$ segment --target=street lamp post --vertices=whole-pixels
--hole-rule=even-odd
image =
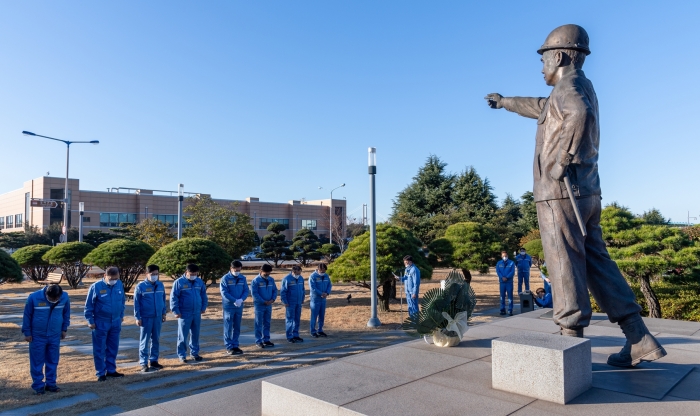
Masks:
[[[330,201],[330,221],[329,223],[330,243],[333,244],[332,235],[332,220],[334,215],[333,208],[333,191],[345,186],[345,182],[343,184],[331,190],[330,193],[331,198]]]
[[[83,242],[83,226],[84,206],[84,202],[79,202],[79,230],[79,242]]]
[[[62,236],[63,242],[67,242],[68,218],[69,213],[68,210],[68,190],[69,168],[69,155],[70,145],[76,143],[80,144],[84,143],[95,144],[99,144],[99,140],[85,141],[68,141],[54,138],[37,134],[27,131],[23,131],[22,134],[30,136],[40,137],[62,142],[66,144],[66,172],[64,194],[64,202],[63,200],[64,208]],[[82,226],[82,221],[80,225]]]
[[[366,325],[369,327],[379,327],[381,323],[377,316],[377,280],[376,253],[377,249],[376,238],[376,203],[375,199],[376,195],[375,188],[376,162],[376,148],[370,147],[368,150],[368,171],[370,178],[370,211],[371,215],[370,226],[370,248],[371,270],[371,317]]]
[[[184,190],[184,184],[178,184],[178,219],[177,238],[179,241],[182,237],[182,214],[183,210]]]

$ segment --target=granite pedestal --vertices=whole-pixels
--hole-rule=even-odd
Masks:
[[[492,341],[492,388],[561,404],[565,404],[589,389],[592,384],[591,349],[590,340],[535,332],[520,332]],[[529,360],[519,360],[521,356],[529,357]]]

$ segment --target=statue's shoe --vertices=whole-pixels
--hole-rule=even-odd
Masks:
[[[661,358],[667,355],[666,351],[650,332],[639,315],[637,315],[619,323],[627,339],[625,345],[619,353],[611,354],[606,362],[610,365],[620,367],[633,367],[644,361],[653,361]]]

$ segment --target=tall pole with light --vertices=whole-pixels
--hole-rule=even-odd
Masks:
[[[79,242],[83,242],[83,226],[84,206],[84,202],[79,202]]]
[[[370,179],[370,211],[371,215],[370,226],[370,250],[371,272],[371,317],[366,325],[369,327],[379,327],[381,323],[377,316],[377,276],[376,257],[377,253],[376,232],[376,198],[375,186],[376,164],[376,148],[370,147],[368,150],[368,171]]]
[[[30,136],[40,137],[61,142],[66,144],[66,172],[64,194],[64,209],[62,233],[62,242],[67,242],[68,218],[69,213],[68,208],[68,199],[69,159],[70,144],[99,144],[99,140],[85,141],[68,141],[54,138],[37,134],[27,131],[23,131],[22,134]],[[82,220],[80,225],[82,226]]]
[[[332,224],[332,220],[334,215],[333,208],[333,191],[334,191],[345,186],[345,182],[343,184],[335,188],[330,191],[330,198],[331,196],[330,203],[330,219],[329,223],[330,235],[330,243],[333,244],[332,235],[333,235]]]
[[[184,190],[184,184],[178,184],[178,219],[177,238],[179,241],[182,237],[182,214],[183,210]]]

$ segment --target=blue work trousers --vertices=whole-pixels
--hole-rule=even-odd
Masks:
[[[92,332],[93,350],[93,355],[97,378],[108,373],[116,372],[116,357],[118,352],[121,327],[121,319],[109,320],[95,319],[95,328]]]
[[[500,281],[500,310],[505,312],[505,300],[506,294],[508,295],[509,305],[508,312],[512,312],[513,308],[513,281],[511,280],[505,281],[507,282]]]
[[[271,319],[272,305],[254,305],[255,311],[255,333],[256,343],[270,341],[270,329]]]
[[[288,340],[299,336],[299,330],[301,314],[302,306],[301,304],[290,304],[286,309],[285,317],[286,329],[286,336]]]
[[[32,341],[29,345],[30,363],[30,371],[33,382],[31,387],[36,391],[43,390],[45,386],[56,387],[56,373],[59,360],[60,338],[60,334],[50,337],[32,336]],[[45,371],[45,383],[44,380],[44,369]]]
[[[521,272],[519,269],[518,274],[518,293],[522,293],[522,287],[524,282],[525,289],[526,291],[530,291],[530,286],[529,281],[530,275],[529,270]]]
[[[149,318],[141,318],[142,324],[140,328],[139,359],[140,365],[145,365],[149,362],[157,362],[159,357],[159,341],[162,324],[162,317],[153,317]]]
[[[242,316],[243,312],[243,307],[230,309],[224,309],[223,313],[224,327],[224,331],[223,335],[224,339],[225,347],[228,350],[239,347],[239,340]]]
[[[196,313],[186,317],[178,318],[178,328],[177,351],[178,357],[183,359],[187,357],[187,339],[189,335],[189,340],[190,356],[197,356],[200,348],[199,341],[201,318],[201,313]]]
[[[411,294],[406,294],[406,301],[409,315],[413,315],[418,313],[419,311],[419,300],[417,296],[414,300]]]
[[[326,299],[322,298],[312,298],[310,304],[311,313],[310,324],[310,331],[312,335],[318,332],[322,332],[325,319]],[[318,328],[316,327],[318,322]]]

